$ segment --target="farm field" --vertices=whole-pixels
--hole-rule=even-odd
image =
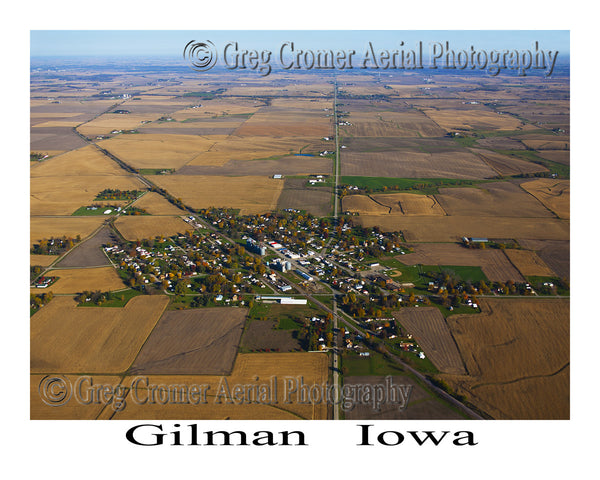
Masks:
[[[30,265],[33,266],[37,265],[45,267],[50,265],[53,262],[59,258],[59,255],[42,255],[30,254]]]
[[[458,315],[449,317],[447,321],[465,362],[469,376],[440,375],[444,380],[459,393],[466,395],[469,401],[497,419],[569,419],[569,301],[560,299],[480,299],[482,313],[478,315]]]
[[[546,167],[514,157],[482,149],[470,149],[471,152],[476,154],[501,175],[506,176],[549,171]],[[509,149],[511,147],[506,144],[501,147]],[[504,139],[507,143],[511,139]],[[500,146],[492,148],[501,148]]]
[[[475,155],[467,151],[441,152],[431,153],[409,150],[396,150],[369,152],[359,152],[348,149],[341,154],[341,173],[345,176],[371,176],[401,178],[442,178],[465,179],[483,179],[495,177],[497,173]]]
[[[262,175],[271,176],[275,174],[292,175],[329,174],[332,170],[332,160],[330,159],[318,156],[296,155],[290,155],[275,159],[255,160],[231,160],[221,165],[215,166],[209,165],[205,166],[188,164],[180,168],[176,173],[180,175],[212,175],[223,176],[230,175],[243,176],[247,175],[262,176]]]
[[[413,252],[395,258],[407,265],[449,265],[480,266],[488,279],[492,281],[505,282],[509,280],[517,283],[525,280],[504,254],[509,250],[484,249],[470,249],[456,243],[429,243],[411,245]]]
[[[132,364],[144,342],[156,324],[168,302],[168,297],[158,295],[133,297],[124,308],[94,307],[78,307],[71,296],[58,296],[31,317],[31,373],[53,373],[60,372],[65,374],[79,372],[113,374],[124,372]]]
[[[262,213],[273,210],[277,204],[278,199],[283,188],[284,180],[266,177],[254,176],[228,177],[224,176],[177,175],[161,175],[149,177],[152,181],[175,197],[180,198],[185,204],[198,209],[214,207],[240,209],[240,215]]]
[[[328,359],[325,353],[252,353],[237,355],[232,373],[228,376],[198,375],[178,375],[174,376],[156,375],[148,375],[149,385],[207,385],[206,403],[196,404],[176,404],[162,405],[158,403],[141,405],[129,400],[127,407],[121,412],[115,413],[107,411],[105,417],[119,420],[134,419],[167,419],[242,420],[280,420],[311,419],[324,420],[328,418],[328,406],[324,403],[302,404],[297,396],[289,395],[290,404],[285,402],[285,380],[291,379],[300,385],[301,378],[306,385],[322,385],[327,382],[328,372]],[[261,402],[227,403],[224,394],[225,380],[230,391],[236,385],[248,385],[269,384],[275,378],[277,382],[277,404],[268,404],[266,400]],[[123,384],[130,387],[136,377],[125,377]],[[139,397],[147,398],[139,385]]]
[[[107,291],[113,291],[122,289],[126,287],[122,280],[117,274],[115,269],[111,266],[106,267],[88,268],[61,268],[53,269],[47,272],[45,276],[55,276],[60,278],[49,288],[54,294],[73,294],[85,291],[92,291],[96,290]],[[38,289],[32,288],[31,292],[39,291]]]
[[[332,207],[332,197],[330,189],[322,187],[308,187],[306,179],[287,178],[284,181],[282,190],[277,201],[276,208],[279,209],[293,208],[294,209],[305,210],[313,215],[320,216],[328,215],[331,211]]]
[[[538,179],[528,182],[521,183],[521,187],[535,197],[545,206],[559,217],[566,219],[570,219],[570,180],[565,180],[543,179]]]
[[[570,165],[570,151],[564,150],[537,150],[537,154],[541,157],[545,159],[566,165]]]
[[[217,307],[165,312],[145,343],[130,369],[131,374],[182,374],[227,375],[232,370],[248,309]]]
[[[252,351],[266,349],[279,352],[290,352],[301,349],[300,342],[292,335],[292,331],[288,330],[277,330],[278,321],[274,320],[258,320],[249,322],[243,335],[241,344],[242,348]]]
[[[171,203],[159,194],[155,192],[147,192],[132,204],[137,208],[145,209],[150,215],[167,215],[169,216],[186,214],[183,210]]]
[[[31,177],[51,177],[74,176],[89,176],[93,175],[106,176],[110,175],[123,176],[125,172],[112,160],[106,156],[95,147],[91,145],[80,148],[46,160],[31,167],[30,172]]]
[[[63,257],[54,267],[59,268],[86,267],[108,266],[112,265],[102,249],[103,245],[110,244],[115,244],[116,236],[109,227],[105,225],[92,237],[78,244]]]
[[[183,233],[191,228],[179,216],[121,216],[114,223],[115,227],[124,238],[131,241],[140,240],[148,238],[154,238],[161,235],[168,236]]]
[[[445,215],[444,211],[433,195],[428,195],[404,193],[394,193],[390,194],[354,195],[344,197],[342,201],[342,209],[345,211],[355,212],[359,214],[382,215]]]
[[[570,278],[570,240],[561,241],[551,240],[518,239],[519,244],[524,248],[535,251],[542,261],[560,277],[566,279]]]
[[[362,215],[355,218],[356,223],[367,227],[377,225],[384,231],[392,231],[401,230],[407,242],[457,242],[464,236],[471,237],[502,238],[520,238],[538,240],[569,240],[569,226],[568,222],[553,218],[538,218],[534,220],[528,218],[479,216],[481,217],[463,216],[389,216]]]
[[[501,115],[492,111],[484,111],[480,110],[474,111],[468,111],[447,109],[441,110],[427,109],[423,112],[441,127],[448,131],[459,130],[516,130],[522,126],[522,122],[514,117],[507,115]]]
[[[547,265],[544,262],[535,252],[527,250],[507,249],[504,252],[511,262],[520,271],[523,276],[554,276],[555,272]]]
[[[274,136],[323,137],[331,134],[333,129],[330,118],[322,111],[317,112],[308,110],[300,109],[295,110],[290,108],[263,107],[256,113],[246,120],[234,133],[237,136]]]
[[[412,308],[408,307],[392,313],[397,321],[415,338],[425,354],[441,372],[461,375],[466,373],[461,356],[446,322],[439,309],[431,307]]]
[[[340,134],[345,137],[442,137],[446,132],[432,121],[426,116],[419,112],[410,110],[404,112],[382,111],[377,112],[363,111],[358,112],[352,111],[347,119],[352,124],[349,126],[342,126]]]
[[[61,237],[65,236],[75,238],[78,234],[83,239],[93,233],[106,220],[101,216],[91,216],[87,217],[30,217],[30,246],[31,246],[43,239],[47,239],[53,237]]]

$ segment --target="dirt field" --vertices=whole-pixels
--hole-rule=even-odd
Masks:
[[[125,371],[132,363],[146,339],[156,324],[168,302],[167,296],[140,296],[132,298],[124,308],[94,307],[77,307],[72,297],[56,297],[31,318],[31,373],[71,373],[75,372],[98,373],[117,373]]]
[[[476,156],[469,152],[463,151],[427,153],[418,151],[404,150],[397,150],[369,152],[358,152],[348,149],[342,151],[341,158],[341,171],[343,176],[372,176],[402,178],[447,178],[470,179],[483,179],[497,176],[496,172]]]
[[[539,156],[545,159],[556,162],[566,165],[570,165],[570,151],[566,150],[538,150],[537,153]]]
[[[542,259],[533,251],[526,250],[506,249],[504,252],[511,262],[520,271],[523,276],[554,276],[555,274],[551,268],[546,265]]]
[[[130,370],[131,374],[182,374],[227,375],[232,370],[248,309],[224,308],[204,308],[165,312],[145,343]]]
[[[127,173],[122,169],[112,160],[100,152],[96,147],[90,145],[79,149],[71,151],[36,164],[31,168],[30,173],[31,177],[87,176],[95,175],[106,176],[111,175],[122,176]]]
[[[523,182],[520,186],[536,198],[550,210],[561,218],[570,219],[570,180],[537,179],[530,182]]]
[[[291,352],[301,348],[299,341],[292,336],[292,331],[288,330],[276,330],[277,322],[273,320],[265,320],[263,321],[255,321],[249,322],[242,338],[242,347],[248,350],[268,349],[272,350],[277,349],[278,352]]]
[[[333,126],[331,117],[326,116],[326,112],[313,112],[305,110],[273,107],[263,107],[256,113],[242,124],[234,133],[237,136],[294,136],[305,137],[309,136],[320,137],[331,135],[333,132]]]
[[[540,139],[523,139],[522,141],[526,146],[536,150],[570,150],[570,142],[569,137],[565,137],[565,139],[556,139],[551,136],[546,136],[550,138]]]
[[[219,166],[215,166],[185,165],[178,170],[176,174],[183,175],[233,175],[240,176],[247,175],[262,176],[260,175],[272,176],[275,174],[292,175],[330,174],[333,168],[331,159],[317,156],[291,155],[276,159],[260,160],[231,160],[224,164]]]
[[[480,266],[489,280],[505,282],[509,280],[522,283],[524,279],[519,272],[510,262],[502,251],[494,249],[469,249],[455,243],[428,243],[411,245],[414,251],[410,253],[396,257],[400,261],[407,265],[421,264],[426,265],[447,265]]]
[[[484,216],[519,217],[554,217],[551,213],[534,198],[526,193],[515,184],[507,182],[484,183],[476,187],[439,188],[439,193],[435,196],[448,215],[459,216]]]
[[[348,211],[355,212],[359,214],[384,215],[445,215],[445,213],[433,195],[412,194],[406,193],[392,193],[392,194],[354,195],[348,196],[343,198],[342,205],[344,211]]]
[[[61,261],[56,264],[56,268],[88,267],[107,266],[112,265],[102,249],[103,245],[110,244],[115,245],[117,237],[108,226],[103,226],[93,237],[77,245],[71,250],[67,254]]]
[[[322,353],[253,353],[251,354],[238,354],[231,376],[192,376],[188,375],[166,376],[149,376],[149,385],[208,385],[206,404],[176,404],[162,405],[158,402],[141,404],[129,400],[126,408],[113,416],[113,411],[106,411],[106,418],[123,419],[185,419],[222,420],[226,419],[239,420],[265,420],[326,419],[328,409],[326,403],[302,404],[296,394],[285,395],[286,384],[289,392],[293,381],[300,385],[301,380],[309,386],[326,384],[328,376],[328,356]],[[269,404],[266,396],[262,401],[251,403],[249,399],[244,403],[238,402],[228,403],[225,394],[227,387],[231,393],[236,385],[266,385],[277,380],[277,404]],[[126,377],[123,385],[130,386],[136,377]],[[146,392],[139,388],[139,398],[146,398]]]
[[[527,173],[544,172],[549,170],[543,166],[514,157],[493,152],[488,150],[478,149],[470,149],[470,151],[478,155],[491,167],[497,171],[499,175],[508,176]]]
[[[280,194],[283,189],[284,183],[283,179],[275,179],[267,177],[253,176],[234,177],[222,176],[172,175],[149,176],[153,182],[165,189],[176,198],[181,198],[184,203],[194,208],[206,208],[215,207],[240,209],[240,214],[257,214],[273,210],[276,206]]]
[[[107,267],[89,268],[53,269],[47,272],[45,276],[55,276],[60,278],[53,284],[47,290],[57,294],[75,294],[86,290],[91,291],[99,290],[104,291],[112,291],[127,288],[112,266]],[[41,292],[36,288],[32,288],[31,292]]]
[[[152,114],[148,113],[140,114],[131,113],[127,114],[122,114],[106,113],[95,119],[78,127],[77,130],[84,135],[92,138],[98,135],[104,135],[109,134],[114,130],[134,130],[144,124],[142,122],[155,120],[161,116],[161,112],[156,112]],[[128,109],[123,106],[119,106],[118,109]]]
[[[432,121],[426,116],[416,111],[396,112],[387,111],[375,112],[370,112],[366,111],[358,112],[352,111],[349,117],[345,119],[352,124],[349,126],[341,126],[340,131],[343,136],[366,137],[442,137],[446,132]]]
[[[560,277],[570,279],[570,241],[542,240],[518,239],[519,244],[524,248],[534,250],[543,262]]]
[[[501,115],[495,112],[478,110],[472,111],[456,110],[448,109],[442,110],[428,109],[423,112],[441,127],[449,131],[465,129],[472,130],[516,130],[522,125],[521,121],[510,115]]]
[[[114,223],[115,227],[125,239],[132,241],[144,239],[152,239],[159,235],[168,236],[174,235],[180,233],[185,233],[185,231],[190,229],[190,226],[179,217],[157,216],[121,216]]]
[[[219,135],[202,137],[190,135],[173,135],[145,134],[120,135],[111,139],[98,142],[98,145],[112,153],[126,163],[135,168],[179,168],[196,157],[202,152],[208,151],[216,142],[226,137]]]
[[[46,267],[44,266],[48,266],[57,259],[60,257],[57,255],[32,255],[34,254],[30,255],[30,265],[33,266],[37,266],[35,265]]]
[[[469,376],[442,375],[443,379],[471,402],[497,419],[569,419],[569,301],[554,299],[479,299],[483,312],[479,315],[462,315],[450,316],[447,320],[467,367]]]
[[[361,225],[369,227],[376,225],[380,226],[384,231],[402,231],[407,242],[457,242],[464,236],[471,237],[528,239],[541,240],[568,240],[570,235],[568,222],[553,218],[540,218],[533,220],[531,218],[501,217],[444,216],[386,216],[362,215],[353,219]]]
[[[415,338],[425,354],[441,372],[462,375],[466,373],[464,368],[463,361],[444,318],[439,309],[432,307],[424,307],[420,308],[405,308],[392,313],[398,322]]]
[[[180,209],[156,192],[147,192],[140,198],[133,203],[134,207],[145,209],[150,215],[181,215],[187,213]]]
[[[330,188],[322,187],[312,187],[306,186],[306,179],[289,179],[284,179],[284,187],[279,197],[276,205],[276,209],[281,209],[292,208],[301,210],[305,210],[315,216],[326,216],[332,211],[332,192]]]
[[[52,237],[60,237],[65,236],[74,238],[79,234],[83,240],[96,230],[104,222],[105,218],[100,216],[91,216],[89,217],[32,217],[30,220],[30,246],[38,242],[43,239],[48,239]]]
[[[476,143],[478,146],[491,149],[508,150],[524,150],[527,148],[517,138],[503,137],[490,137],[477,140]]]
[[[80,207],[92,204],[98,193],[108,188],[124,190],[145,190],[145,185],[136,178],[130,175],[117,176],[113,175],[84,176],[33,177],[30,181],[30,215],[71,215]]]
[[[414,380],[407,376],[393,375],[390,380],[393,386],[412,386],[408,404],[406,409],[401,410],[396,402],[383,402],[379,411],[375,411],[370,403],[355,405],[352,409],[345,412],[345,420],[415,420],[419,419],[426,420],[460,420],[464,418],[455,411],[449,408],[431,394],[427,392]],[[344,385],[386,385],[386,376],[344,376]]]

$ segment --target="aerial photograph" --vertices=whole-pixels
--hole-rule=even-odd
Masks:
[[[568,30],[472,31],[278,31],[168,31],[34,30],[30,31],[30,246],[30,420],[570,420],[570,35]]]

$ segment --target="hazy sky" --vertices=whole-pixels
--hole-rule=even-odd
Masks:
[[[240,48],[277,50],[283,42],[292,41],[302,49],[354,49],[360,52],[370,40],[378,48],[398,48],[402,40],[407,48],[413,48],[417,41],[422,41],[426,49],[430,42],[450,42],[450,48],[465,49],[472,45],[478,49],[520,49],[530,49],[536,39],[544,50],[557,50],[563,55],[569,54],[569,31],[522,30],[514,31],[489,30],[421,31],[300,31],[173,31],[115,30],[101,31],[87,30],[83,31],[71,30],[54,31],[46,30],[32,30],[30,56],[97,55],[165,55],[181,58],[183,47],[190,41],[211,40],[218,48],[233,40],[239,42]]]

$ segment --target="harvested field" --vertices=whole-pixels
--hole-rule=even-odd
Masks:
[[[315,216],[325,216],[330,214],[332,207],[332,192],[330,188],[324,187],[310,187],[306,185],[306,179],[285,179],[284,187],[279,196],[275,209],[281,209],[292,208],[301,210],[305,210]]]
[[[561,218],[570,219],[570,180],[538,179],[532,181],[521,183],[521,187],[539,200],[542,204]]]
[[[427,153],[418,151],[404,150],[395,150],[371,152],[357,152],[346,149],[341,156],[341,174],[345,176],[372,176],[402,178],[443,178],[466,179],[482,179],[494,177],[498,174],[479,158],[466,150],[462,151]]]
[[[520,245],[524,248],[535,251],[543,262],[560,277],[570,279],[570,242],[568,241],[520,239],[517,239]]]
[[[79,235],[84,239],[96,230],[106,220],[100,216],[91,216],[89,217],[32,217],[30,220],[30,245],[37,243],[41,240],[53,237],[61,237],[65,236],[74,238]]]
[[[435,196],[448,215],[457,216],[491,216],[514,217],[554,217],[548,210],[534,198],[527,194],[517,185],[507,182],[484,183],[476,187],[439,188],[439,193]]]
[[[44,267],[48,266],[57,259],[59,258],[59,255],[34,255],[33,253],[30,257],[30,266],[40,266]]]
[[[38,163],[31,167],[30,172],[31,177],[85,176],[90,176],[94,175],[105,176],[113,175],[118,176],[122,176],[127,173],[113,161],[102,153],[94,145],[89,145],[82,148],[65,153]]]
[[[97,290],[104,291],[112,291],[127,288],[112,266],[107,267],[87,268],[53,269],[47,272],[45,276],[55,276],[60,278],[47,289],[51,291],[55,294],[75,294],[84,291],[93,291]],[[32,291],[40,291],[37,289],[32,289]]]
[[[222,166],[233,160],[272,160],[295,154],[306,153],[316,153],[327,149],[333,150],[332,143],[323,141],[319,138],[295,137],[286,136],[276,137],[266,137],[262,136],[250,137],[229,136],[225,139],[219,140],[207,151],[197,155],[186,165],[193,166]]]
[[[42,399],[40,392],[40,386],[47,375],[39,374],[32,374],[30,377],[30,420],[93,420],[98,418],[105,406],[103,404],[93,402],[86,404],[79,402],[76,398],[72,398],[65,404],[58,407],[55,405],[47,405]],[[87,393],[86,389],[98,385],[110,385],[116,388],[121,381],[121,377],[100,375],[91,377],[90,378],[93,383],[93,386],[87,381],[82,380],[83,391]],[[81,377],[74,375],[67,375],[66,378],[73,386]],[[53,372],[52,377],[56,376]],[[111,407],[107,408],[112,411]]]
[[[549,171],[546,167],[511,156],[501,154],[481,149],[470,149],[470,151],[478,155],[491,167],[498,172],[499,175],[506,176],[518,175],[527,173],[544,172]]]
[[[305,385],[324,385],[328,380],[328,356],[323,353],[253,353],[251,354],[238,354],[231,376],[186,375],[162,376],[149,375],[149,385],[175,385],[179,386],[206,385],[206,402],[195,404],[172,403],[163,405],[158,402],[142,404],[138,402],[128,401],[125,409],[111,417],[118,420],[133,419],[152,419],[255,420],[278,420],[311,419],[324,420],[328,418],[328,406],[324,403],[300,403],[297,395],[285,396],[285,381],[297,381],[299,387],[301,378]],[[268,397],[252,402],[252,397],[245,401],[229,401],[224,392],[233,390],[236,385],[242,386],[269,385],[275,378],[277,382],[277,403],[270,404]],[[138,387],[139,397],[146,398],[146,391],[141,383]],[[130,386],[136,377],[126,377],[123,385]]]
[[[32,127],[30,134],[30,150],[35,151],[56,150],[67,151],[80,148],[89,144],[86,141],[73,132],[71,127]]]
[[[476,141],[477,146],[489,149],[508,150],[524,150],[527,148],[517,138],[503,137],[491,137],[480,139]]]
[[[247,350],[258,350],[266,349],[279,352],[290,352],[301,349],[300,342],[292,335],[292,331],[288,330],[280,330],[276,329],[278,322],[274,320],[265,320],[263,321],[255,321],[249,322],[242,338],[241,347]]]
[[[86,267],[109,266],[112,264],[102,249],[103,245],[110,244],[114,245],[117,240],[117,236],[112,231],[109,226],[105,225],[92,237],[78,244],[65,255],[54,267],[59,268]]]
[[[79,207],[91,205],[93,203],[104,203],[94,201],[99,192],[109,188],[124,190],[145,190],[145,185],[133,175],[106,175],[84,176],[78,176],[34,177],[30,178],[30,212],[31,216],[40,215],[72,215]],[[120,203],[112,201],[107,203]]]
[[[446,137],[356,137],[342,137],[340,140],[348,149],[341,153],[356,152],[376,152],[380,151],[384,152],[397,150],[420,151],[430,153],[448,152],[465,153],[466,150],[459,146],[453,139]]]
[[[406,308],[393,312],[393,315],[398,321],[416,340],[426,355],[441,372],[462,375],[466,374],[463,361],[444,318],[439,309],[432,307],[424,307],[420,308]]]
[[[426,116],[416,111],[396,112],[382,111],[380,112],[352,112],[347,119],[351,124],[350,126],[343,126],[340,128],[341,136],[368,137],[442,137],[446,132],[432,121]]]
[[[134,202],[133,207],[145,209],[150,215],[169,215],[169,216],[186,214],[186,212],[174,205],[159,194],[155,192],[147,192],[140,198]]]
[[[188,309],[179,311],[166,311],[163,315],[145,343],[130,370],[130,374],[183,374],[228,375],[232,370],[248,309],[218,307],[214,308]]]
[[[570,360],[569,301],[562,299],[487,299],[480,299],[481,315],[457,315],[447,318],[448,324],[467,366],[469,376],[442,375],[443,379],[461,394],[466,395],[469,401],[496,419],[569,419],[569,366]]]
[[[396,375],[392,376],[344,376],[344,385],[375,385],[385,387],[386,381],[395,386],[408,386],[412,387],[406,409],[400,409],[398,404],[384,399],[378,411],[374,410],[371,403],[357,404],[351,409],[345,412],[345,420],[352,420],[460,420],[464,418],[454,410],[445,405],[431,394],[424,390],[415,380],[408,376]]]
[[[56,297],[47,305],[31,317],[31,373],[73,373],[77,372],[96,373],[122,373],[130,366],[167,305],[168,299],[165,295],[133,297],[124,308],[94,307],[77,307],[72,297],[62,296]]]
[[[568,240],[570,236],[569,223],[555,218],[539,218],[534,220],[530,218],[481,216],[483,217],[463,216],[386,216],[362,215],[355,218],[355,221],[361,225],[369,227],[376,225],[380,226],[384,231],[402,231],[407,242],[457,242],[464,236],[470,237],[531,239],[542,240]]]
[[[516,268],[520,271],[523,276],[554,276],[554,273],[535,252],[527,250],[507,249],[504,252]]]
[[[148,113],[136,114],[132,113],[126,114],[122,114],[106,113],[93,120],[82,125],[77,128],[78,132],[85,136],[92,137],[99,135],[105,135],[110,133],[114,130],[132,130],[136,129],[142,125],[144,121],[151,121],[160,117],[162,113],[157,112],[153,113]],[[121,109],[126,107],[119,106]]]
[[[172,175],[150,176],[152,181],[175,197],[180,198],[185,204],[198,209],[214,207],[240,209],[240,214],[260,214],[275,209],[284,184],[284,180],[257,176],[230,177],[226,176]]]
[[[216,166],[185,165],[178,170],[176,174],[183,175],[234,175],[238,176],[251,175],[257,176],[260,175],[273,176],[274,174],[291,175],[328,174],[332,171],[332,160],[327,158],[301,155],[290,155],[278,159],[266,160],[231,160],[222,165]]]
[[[132,241],[144,239],[151,239],[161,235],[166,236],[170,236],[190,230],[190,226],[179,217],[157,216],[121,216],[114,223],[115,227],[126,240]]]
[[[342,210],[347,211],[354,212],[359,214],[376,215],[446,215],[444,211],[436,200],[434,196],[430,195],[403,193],[394,193],[392,194],[354,195],[344,197],[342,201]]]
[[[522,125],[521,121],[510,115],[502,115],[492,111],[488,111],[476,110],[470,111],[446,109],[445,110],[425,109],[424,113],[441,127],[449,131],[460,130],[516,130]]]
[[[98,145],[110,152],[129,165],[135,168],[179,168],[203,152],[207,152],[217,141],[222,140],[223,136],[213,136],[201,137],[190,135],[178,135],[135,134],[131,135],[122,135],[106,140],[98,142]]]
[[[541,139],[523,139],[522,142],[528,147],[537,150],[570,150],[570,141],[568,136],[563,139],[557,139],[552,136],[546,136],[549,138]]]
[[[493,249],[471,249],[455,243],[429,243],[411,245],[413,252],[395,258],[407,265],[421,264],[426,265],[446,265],[479,266],[489,280],[503,282],[510,280],[523,283],[524,279],[519,272],[510,262],[501,250]]]
[[[570,165],[570,151],[566,150],[538,150],[536,153],[541,157],[545,159],[566,165]]]
[[[263,107],[256,113],[245,121],[234,133],[237,136],[277,136],[322,137],[332,134],[333,128],[331,118],[326,115],[325,112],[313,112],[305,110],[273,107]]]

